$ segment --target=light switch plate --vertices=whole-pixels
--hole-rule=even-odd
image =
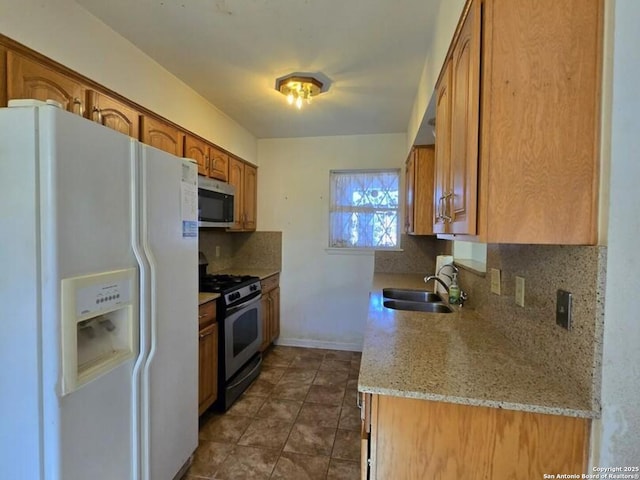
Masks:
[[[525,287],[525,279],[522,277],[516,276],[515,299],[515,304],[524,307]]]
[[[556,314],[556,323],[567,330],[571,330],[572,299],[572,293],[559,289],[557,291]]]
[[[491,268],[491,293],[493,293],[499,295],[501,294],[501,272],[499,269]]]
[[[215,258],[219,258],[221,253],[221,248],[220,246],[216,246],[215,249]]]

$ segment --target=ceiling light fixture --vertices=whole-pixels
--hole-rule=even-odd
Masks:
[[[287,101],[291,105],[295,104],[298,109],[302,108],[303,103],[311,104],[312,97],[323,92],[323,83],[316,78],[309,76],[290,75],[285,77],[281,78],[276,81],[276,89],[281,93],[287,97]]]

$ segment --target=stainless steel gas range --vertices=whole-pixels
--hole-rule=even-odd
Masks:
[[[227,275],[200,275],[200,291],[221,293],[221,297],[217,302],[217,316],[219,325],[218,398],[215,405],[217,409],[226,411],[260,373],[262,358],[259,350],[262,339],[261,306],[261,286],[259,277]]]

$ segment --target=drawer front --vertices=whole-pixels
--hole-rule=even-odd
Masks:
[[[279,274],[276,274],[261,280],[261,286],[263,294],[269,292],[279,286]]]
[[[201,328],[216,321],[216,299],[206,303],[199,306],[199,318],[198,316],[199,327]]]

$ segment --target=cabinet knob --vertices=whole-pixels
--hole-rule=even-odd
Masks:
[[[102,123],[102,116],[101,111],[98,107],[94,106],[92,112],[92,120],[99,123]]]
[[[84,108],[83,103],[79,98],[75,97],[73,101],[74,108],[73,106],[74,113],[76,113],[81,116],[85,115],[84,114]]]

